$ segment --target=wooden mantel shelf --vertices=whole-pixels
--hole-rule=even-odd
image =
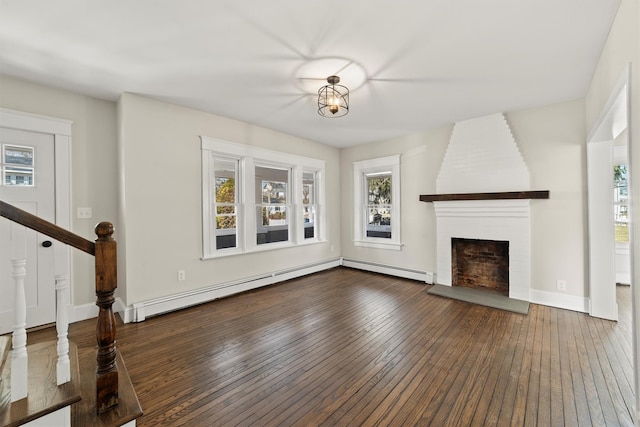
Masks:
[[[419,200],[424,202],[445,201],[458,201],[481,200],[497,200],[520,199],[549,199],[549,190],[544,190],[542,191],[527,191],[505,192],[477,193],[436,194],[424,195],[419,195]]]

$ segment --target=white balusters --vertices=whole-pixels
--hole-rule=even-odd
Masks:
[[[11,392],[11,401],[13,402],[21,399],[27,396],[27,374],[28,358],[26,346],[27,341],[26,328],[26,302],[24,284],[24,278],[26,274],[26,259],[21,259],[17,260],[12,260],[14,284],[15,289],[14,310],[14,323],[12,341]]]
[[[27,377],[28,365],[26,323],[26,301],[24,281],[26,274],[26,229],[20,225],[11,224],[11,250],[12,274],[14,281],[14,320],[12,340],[11,381],[11,401],[14,402],[27,396]]]
[[[26,320],[27,312],[25,286],[27,255],[27,231],[25,227],[12,223],[10,236],[12,272],[14,283],[14,320],[12,342],[11,375],[11,402],[25,398],[28,394],[28,365]],[[70,366],[68,332],[69,320],[69,294],[68,263],[61,261],[67,259],[64,251],[68,251],[68,246],[57,243],[55,256],[56,272],[55,279],[56,305],[57,357],[57,384],[60,385],[70,381]]]
[[[57,353],[58,357],[57,364],[57,384],[60,385],[70,381],[70,365],[69,354],[68,327],[69,323],[68,316],[68,303],[69,299],[68,294],[69,289],[68,284],[68,277],[66,274],[56,275],[56,313],[57,347]]]

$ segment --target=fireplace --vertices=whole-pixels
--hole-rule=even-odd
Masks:
[[[548,198],[548,191],[530,191],[530,178],[528,169],[505,117],[501,113],[456,123],[437,178],[435,195],[422,195],[419,200],[434,203],[436,218],[437,269],[435,282],[440,285],[459,286],[494,289],[514,299],[529,301],[530,283],[530,199]],[[479,256],[468,256],[475,262],[463,261],[462,268],[458,263],[460,256],[470,249],[453,249],[452,241],[464,240],[472,246],[481,241],[501,242],[495,250],[486,248],[472,249],[479,254],[490,252],[507,254],[498,262],[494,262],[493,255],[481,260]],[[485,277],[476,280],[480,270]]]
[[[509,241],[503,241],[457,238],[451,238],[452,286],[485,289],[509,296]]]
[[[508,297],[529,302],[530,276],[530,200],[473,200],[471,201],[439,201],[433,202],[437,219],[437,284],[453,286],[452,267],[452,239],[458,239],[496,241],[506,242],[508,246]]]

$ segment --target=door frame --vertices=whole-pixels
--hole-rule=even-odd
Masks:
[[[53,136],[54,146],[54,161],[55,191],[54,201],[55,205],[55,224],[67,230],[71,230],[71,134],[73,121],[18,111],[4,108],[0,108],[0,127],[24,131],[44,133]],[[73,292],[73,284],[70,251],[68,245],[54,245],[54,270],[55,276],[66,276],[71,290],[68,294],[69,298],[67,305],[71,305],[71,296]],[[57,304],[54,299],[51,304]],[[50,285],[55,287],[55,282]]]
[[[614,320],[618,320],[615,280],[615,243],[601,240],[609,235],[604,229],[608,225],[603,223],[597,233],[593,233],[593,227],[599,226],[594,220],[594,213],[588,203],[589,209],[588,216],[591,218],[589,222],[589,315]],[[587,151],[598,145],[606,145],[607,150],[611,151],[611,155],[601,156],[597,159],[599,168],[608,167],[613,176],[613,146],[615,138],[626,129],[630,129],[630,92],[631,68],[628,64],[623,71],[591,130],[587,139]],[[603,184],[588,189],[588,199],[593,197],[592,191],[597,191],[600,196],[611,200],[613,205],[613,185],[607,187]],[[612,247],[611,253],[599,258],[597,265],[592,260],[594,248],[600,247]],[[588,182],[596,182],[599,174],[587,166]],[[627,132],[627,151],[630,147],[629,132]],[[613,208],[610,216],[613,227]],[[631,271],[633,271],[633,257],[631,257]],[[626,181],[631,182],[630,171]],[[609,282],[607,275],[611,275]],[[635,243],[631,241],[630,246]]]

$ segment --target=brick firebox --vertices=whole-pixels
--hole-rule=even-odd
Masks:
[[[451,245],[452,286],[457,286],[492,290],[509,297],[509,241],[488,240],[457,238],[451,238]]]

